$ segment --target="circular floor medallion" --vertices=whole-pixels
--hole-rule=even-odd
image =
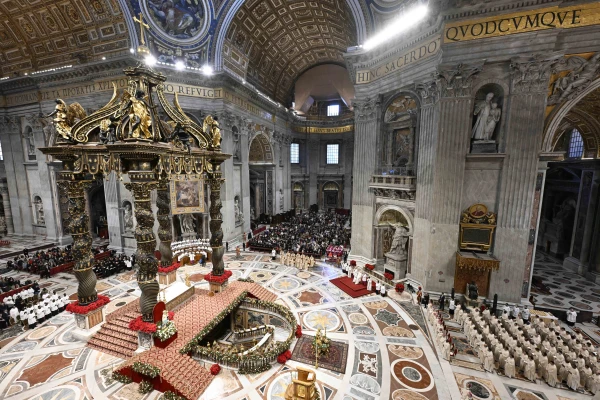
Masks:
[[[428,398],[416,392],[410,390],[404,389],[398,389],[393,392],[392,397],[391,395],[392,400],[427,400]]]
[[[295,279],[286,277],[279,279],[277,279],[272,285],[272,287],[277,290],[282,291],[290,291],[296,289],[300,286],[300,282]]]
[[[600,303],[600,297],[598,296],[593,295],[589,294],[583,294],[585,295],[581,295],[581,299],[582,298],[589,301],[596,302]]]
[[[56,326],[44,326],[46,327],[41,327],[36,329],[30,333],[27,337],[27,339],[32,340],[38,340],[47,337],[57,329]]]
[[[420,359],[423,355],[423,351],[421,348],[389,344],[388,348],[392,353],[399,357],[403,359]]]
[[[404,387],[419,392],[426,392],[430,390],[434,387],[434,381],[430,372],[421,364],[411,360],[404,360],[395,360],[391,365],[392,377]]]
[[[572,301],[568,303],[572,305],[572,306],[581,310],[583,310],[587,311],[592,310],[592,307],[582,302],[576,301]]]
[[[315,310],[311,311],[304,315],[304,321],[306,325],[310,328],[314,330],[321,329],[321,330],[326,329],[330,331],[339,327],[340,321],[338,316],[334,313],[328,310]]]
[[[371,309],[379,310],[377,309],[383,309],[387,308],[388,304],[385,300],[380,301],[372,302],[371,302],[363,304],[368,308]]]
[[[564,306],[564,303],[555,299],[548,297],[544,297],[542,300],[547,304],[557,306]]]
[[[564,298],[569,299],[574,299],[575,297],[575,296],[569,293],[562,291],[556,291],[555,294]]]
[[[491,393],[490,391],[487,387],[480,383],[476,381],[475,381],[470,380],[465,382],[466,385],[470,385],[470,390],[473,395],[478,399],[490,399],[491,397]]]
[[[367,317],[363,314],[359,313],[353,313],[348,316],[348,317],[351,322],[358,325],[362,325],[367,323],[368,321]]]

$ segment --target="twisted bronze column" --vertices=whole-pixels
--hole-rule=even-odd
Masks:
[[[222,206],[220,195],[221,186],[224,181],[221,177],[221,173],[217,172],[210,174],[209,182],[211,191],[210,194],[210,206],[209,210],[211,219],[209,224],[211,233],[210,243],[212,248],[212,260],[213,266],[212,271],[212,275],[217,276],[223,275],[224,269],[223,257],[224,253],[223,243],[222,218],[221,210]]]
[[[159,223],[158,235],[160,240],[159,248],[161,255],[161,266],[168,266],[172,264],[172,259],[173,257],[171,248],[172,236],[172,224],[170,214],[169,180],[160,180],[157,190],[157,219]]]
[[[69,209],[70,219],[67,226],[69,232],[73,239],[72,252],[73,258],[75,262],[74,270],[76,278],[78,281],[78,301],[80,305],[87,305],[97,300],[96,283],[97,279],[93,270],[92,239],[90,235],[89,221],[89,217],[86,211],[86,193],[92,185],[92,180],[76,179],[78,180],[63,180],[58,182],[59,188],[65,192],[69,200],[68,211]]]
[[[140,299],[140,306],[143,321],[149,322],[153,322],[153,309],[157,302],[157,295],[159,291],[159,285],[156,278],[158,267],[158,261],[154,254],[156,247],[156,239],[153,232],[154,216],[151,207],[151,191],[157,187],[157,181],[134,181],[135,176],[132,172],[128,173],[133,181],[124,185],[133,195],[135,207],[135,215],[137,223],[135,234],[137,243],[136,260],[138,267],[137,278],[138,284],[142,293]]]

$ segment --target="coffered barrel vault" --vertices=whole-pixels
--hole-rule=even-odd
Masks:
[[[87,1],[65,0],[60,2],[49,0],[23,0],[9,1],[0,1],[0,68],[1,76],[8,76],[70,64],[76,64],[98,60],[104,55],[128,50],[130,46],[129,34],[121,8],[116,0],[95,0]]]

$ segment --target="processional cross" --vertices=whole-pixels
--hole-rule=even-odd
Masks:
[[[134,21],[140,24],[140,41],[142,46],[145,46],[146,42],[145,41],[145,30],[143,29],[150,29],[149,25],[144,22],[142,13],[140,11],[139,18],[135,17],[133,19]]]

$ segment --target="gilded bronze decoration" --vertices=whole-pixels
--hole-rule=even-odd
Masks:
[[[488,211],[487,207],[483,204],[475,204],[464,210],[461,216],[460,227],[460,241],[459,245],[461,250],[471,250],[487,252],[492,247],[494,230],[495,230],[497,217],[495,213]]]
[[[76,244],[76,272],[79,283],[78,294],[82,303],[95,301],[95,277],[91,268],[91,240],[89,236],[89,218],[85,211],[85,186],[82,182],[115,172],[121,180],[126,173],[129,178],[126,188],[132,192],[135,203],[137,253],[136,258],[138,284],[142,292],[140,307],[145,321],[151,321],[159,290],[156,278],[158,262],[155,256],[156,239],[152,230],[155,221],[151,206],[151,190],[158,189],[157,203],[162,263],[167,264],[173,260],[170,250],[171,222],[169,215],[168,183],[175,174],[207,178],[211,188],[211,244],[213,248],[213,275],[223,275],[223,240],[220,189],[222,182],[220,164],[231,156],[220,152],[221,133],[215,117],[207,116],[202,127],[191,120],[180,107],[176,95],[172,102],[167,101],[164,89],[165,76],[142,66],[124,70],[128,80],[127,88],[118,96],[116,88],[109,103],[94,113],[77,121],[68,117],[69,107],[61,100],[57,100],[58,110],[64,114],[54,120],[55,127],[60,125],[66,137],[51,147],[41,148],[42,152],[62,161],[61,185],[69,190],[71,223],[70,228]]]
[[[87,305],[97,300],[96,283],[97,279],[92,266],[93,256],[91,251],[92,245],[92,240],[90,235],[89,220],[89,216],[86,211],[86,193],[91,187],[93,181],[84,176],[72,177],[67,174],[61,174],[62,180],[58,181],[59,188],[68,199],[68,206],[69,214],[73,217],[68,221],[67,228],[73,239],[72,254],[75,261],[74,271],[78,282],[78,300],[80,305]],[[76,180],[65,180],[73,177]],[[69,165],[66,161],[64,165]]]

